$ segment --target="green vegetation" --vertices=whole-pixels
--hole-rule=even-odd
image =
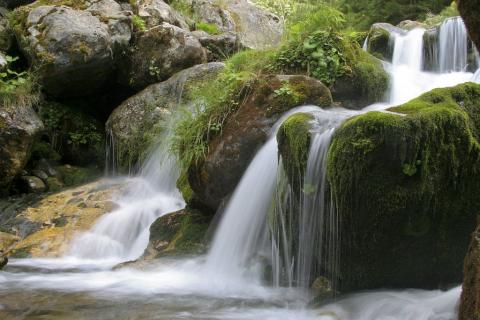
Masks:
[[[135,30],[138,31],[142,32],[146,31],[146,23],[140,16],[136,15],[132,16],[132,23]]]
[[[209,23],[199,22],[195,24],[196,30],[201,30],[206,32],[212,35],[216,35],[220,33],[219,29],[218,29],[217,25]]]
[[[19,59],[17,57],[6,56],[7,64],[6,70],[4,72],[0,72],[0,107],[13,107],[32,106],[36,104],[40,101],[40,93],[39,88],[35,80],[34,76],[26,71],[22,71],[18,72],[13,69],[12,64]]]
[[[460,15],[457,8],[456,2],[452,2],[449,6],[443,9],[439,14],[435,15],[431,13],[428,13],[426,18],[424,22],[429,26],[435,26],[440,24],[446,19],[450,17],[458,16]]]

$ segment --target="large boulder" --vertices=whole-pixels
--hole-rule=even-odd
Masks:
[[[194,16],[203,22],[216,25],[221,32],[236,32],[239,38],[240,44],[244,47],[254,49],[263,49],[274,46],[280,43],[283,31],[283,21],[273,14],[258,7],[246,0],[230,0],[226,1],[221,4],[212,0],[192,0],[192,8]]]
[[[160,25],[156,26],[136,35],[133,46],[126,53],[123,58],[124,63],[119,76],[119,81],[124,84],[136,89],[140,89],[144,88],[150,84],[156,83],[167,79],[175,73],[198,64],[207,63],[207,53],[197,38],[193,36],[190,32],[165,22]]]
[[[17,8],[14,12],[13,27],[21,49],[27,56],[30,62],[37,70],[40,82],[48,93],[57,96],[78,96],[87,95],[100,89],[110,80],[114,72],[116,59],[128,46],[131,36],[130,18],[117,2],[110,0],[102,0],[91,4],[85,1],[75,2],[74,7],[49,5],[42,5],[38,1],[28,6]]]
[[[195,66],[179,72],[166,81],[152,85],[125,101],[113,111],[106,124],[107,132],[112,137],[117,163],[120,168],[127,168],[135,164],[147,149],[153,138],[157,137],[164,127],[163,121],[169,118],[173,110],[181,104],[188,104],[189,96],[189,92],[199,83],[208,81],[217,75],[224,67],[223,63],[216,62]]]
[[[0,237],[0,241],[4,241],[0,246],[8,248],[8,255],[15,257],[58,257],[67,251],[69,242],[77,233],[90,229],[97,220],[104,214],[113,210],[116,206],[111,200],[114,194],[122,191],[125,185],[119,181],[100,181],[95,182],[61,192],[42,196],[30,196],[26,198],[13,199],[0,203],[0,221],[2,225],[2,231],[12,235]]]
[[[466,25],[469,32],[470,37],[476,45],[478,50],[480,50],[480,17],[479,13],[480,9],[480,4],[478,0],[457,0],[458,9]]]
[[[394,113],[372,112],[352,118],[344,123],[335,133],[328,157],[328,177],[341,228],[340,264],[338,270],[340,290],[351,290],[394,287],[436,288],[461,282],[463,261],[469,242],[469,236],[475,227],[476,216],[480,211],[480,198],[477,193],[480,187],[480,118],[480,85],[469,83],[455,87],[434,90],[401,106],[389,109]]]
[[[383,62],[366,52],[359,50],[355,56],[355,60],[351,67],[351,72],[347,73],[336,80],[331,89],[334,100],[346,108],[355,109],[360,109],[377,102],[385,101],[387,91],[390,83],[388,74],[383,67]]]
[[[0,106],[0,175],[3,179],[0,179],[0,189],[7,187],[14,178],[24,167],[29,159],[31,148],[34,142],[43,129],[43,124],[31,106],[25,105],[19,106]]]
[[[480,229],[478,226],[477,229],[472,233],[470,245],[464,262],[464,274],[462,291],[459,309],[459,320],[480,320]]]
[[[221,135],[215,137],[209,144],[208,152],[204,158],[189,168],[189,183],[195,195],[195,199],[212,210],[216,210],[224,198],[233,191],[258,148],[266,141],[273,125],[283,113],[295,107],[306,104],[311,104],[329,108],[332,104],[331,93],[327,87],[317,80],[306,76],[294,76],[278,75],[258,80],[251,86],[252,92],[243,102],[236,113],[223,125]]]

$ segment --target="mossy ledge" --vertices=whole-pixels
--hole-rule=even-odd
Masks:
[[[480,198],[477,193],[480,188],[480,85],[469,83],[450,88],[436,89],[400,106],[389,109],[394,113],[371,112],[349,119],[335,133],[328,157],[328,175],[341,223],[342,244],[339,276],[342,290],[400,287],[435,288],[461,282],[462,276],[462,265],[469,242],[469,236],[475,227],[476,216],[480,211]]]
[[[279,153],[282,156],[283,166],[286,171],[288,178],[294,187],[294,190],[299,190],[305,172],[308,159],[308,155],[310,146],[310,139],[311,121],[313,120],[313,116],[306,113],[298,113],[289,117],[281,126],[277,134]]]

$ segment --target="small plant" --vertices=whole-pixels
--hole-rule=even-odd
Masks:
[[[196,23],[196,29],[204,31],[212,35],[216,35],[220,33],[218,28],[217,25],[209,23],[199,22],[200,23]]]
[[[12,64],[19,59],[18,57],[6,56],[7,65],[4,72],[0,72],[0,106],[7,107],[15,106],[18,107],[30,105],[30,106],[39,102],[40,98],[40,94],[38,87],[33,79],[32,75],[25,71],[18,72],[12,69]]]
[[[146,27],[146,23],[140,16],[136,15],[135,15],[133,16],[132,17],[132,23],[135,30],[141,32],[145,32],[147,28]]]

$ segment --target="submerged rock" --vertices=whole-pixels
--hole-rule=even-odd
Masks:
[[[0,220],[3,229],[11,235],[10,237],[0,237],[0,248],[7,248],[8,256],[19,257],[57,257],[62,255],[68,248],[69,241],[78,233],[90,229],[98,218],[114,209],[114,205],[111,201],[113,194],[122,191],[123,183],[100,180],[86,185],[56,193],[38,197],[11,199],[8,204],[0,206],[0,216],[9,216],[8,221]],[[15,206],[15,202],[22,202],[20,206]]]
[[[400,106],[389,109],[395,113],[372,112],[352,118],[342,125],[335,133],[328,157],[328,176],[341,225],[341,257],[338,275],[341,291],[393,287],[435,288],[461,282],[462,265],[470,235],[475,226],[476,216],[480,210],[480,199],[476,192],[480,187],[480,146],[479,139],[480,85],[468,83],[450,88],[436,89]]]
[[[118,3],[112,0],[102,0],[91,4],[86,1],[79,1],[72,4],[73,8],[68,6],[42,5],[50,1],[43,3],[36,2],[28,6],[17,8],[13,13],[14,30],[21,49],[27,56],[32,64],[36,69],[43,88],[49,93],[55,96],[82,96],[95,92],[104,86],[113,74],[118,53],[126,49],[131,37],[130,19]]]
[[[194,98],[189,96],[189,92],[198,84],[213,78],[224,68],[224,64],[219,62],[200,65],[181,71],[166,81],[152,85],[148,87],[136,95],[126,100],[118,107],[113,112],[106,123],[107,131],[111,136],[113,141],[117,163],[120,169],[124,169],[136,164],[139,159],[144,153],[150,145],[153,139],[158,138],[158,134],[165,128],[165,123],[161,122],[167,119],[173,110],[184,104],[188,104],[189,99]]]
[[[242,102],[237,112],[225,124],[222,129],[222,134],[216,137],[210,142],[208,152],[204,158],[190,168],[188,179],[197,201],[215,211],[224,198],[230,194],[235,188],[258,148],[266,141],[273,125],[284,112],[301,105],[310,104],[322,107],[329,107],[333,104],[331,94],[328,88],[319,81],[310,77],[278,75],[260,79],[250,86],[252,91]]]
[[[162,24],[147,30],[143,33],[137,34],[133,45],[123,57],[124,63],[119,76],[119,81],[124,84],[136,89],[140,89],[144,88],[148,85],[167,79],[175,73],[198,64],[207,63],[207,53],[198,40],[190,32],[165,22]]]
[[[29,157],[32,145],[42,130],[43,125],[32,107],[28,105],[21,105],[17,106],[0,106],[0,177],[0,189],[9,185],[17,174],[23,169],[27,162]]]

